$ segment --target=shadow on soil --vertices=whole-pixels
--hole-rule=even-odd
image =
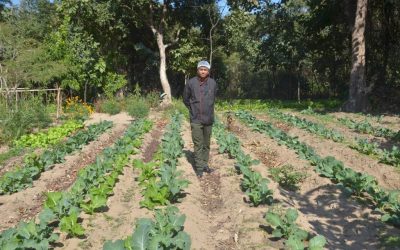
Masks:
[[[367,210],[359,212],[361,207],[369,208],[365,204],[361,205],[357,202],[350,200],[354,199],[348,196],[345,192],[335,185],[326,185],[313,189],[306,193],[301,195],[294,192],[281,189],[282,194],[287,197],[291,197],[299,203],[301,213],[322,219],[309,220],[315,231],[322,235],[327,239],[328,243],[326,247],[330,249],[400,249],[400,247],[396,247],[392,245],[383,245],[379,243],[387,236],[393,235],[398,235],[399,230],[389,225],[380,222],[375,218],[371,217],[372,214]],[[312,201],[309,197],[313,197]]]

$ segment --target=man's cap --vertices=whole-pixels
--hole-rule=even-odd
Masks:
[[[204,60],[202,61],[200,61],[197,65],[197,69],[201,67],[206,67],[209,71],[211,67],[209,63],[210,62],[208,62]]]

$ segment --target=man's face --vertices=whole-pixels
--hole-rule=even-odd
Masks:
[[[209,72],[208,68],[204,67],[199,67],[197,71],[200,78],[206,78],[208,76]]]

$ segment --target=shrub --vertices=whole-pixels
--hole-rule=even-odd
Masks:
[[[145,98],[147,103],[151,106],[150,107],[154,108],[158,106],[160,102],[160,97],[157,91],[152,91],[148,93]]]
[[[107,113],[111,115],[113,115],[117,114],[121,112],[121,108],[117,100],[113,99],[108,99],[103,101],[102,100],[100,108],[101,112]]]
[[[150,106],[146,101],[146,100],[140,97],[134,96],[132,96],[128,98],[126,102],[126,110],[130,116],[137,118],[141,118],[145,117],[149,114]]]
[[[48,126],[52,121],[48,109],[45,107],[40,99],[36,97],[32,97],[34,98],[22,99],[18,105],[18,110],[14,107],[9,107],[2,115],[0,122],[1,129],[0,134],[0,140],[3,142],[9,143],[13,140],[18,138],[23,135],[32,132],[36,128],[44,128]]]
[[[180,99],[173,99],[172,101],[172,105],[168,106],[165,113],[168,117],[172,116],[176,111],[183,114],[186,119],[189,119],[189,112],[187,108],[184,104],[182,100]]]
[[[72,97],[67,99],[66,104],[64,111],[68,117],[77,120],[86,120],[94,111],[92,107],[88,104],[79,99],[79,97],[75,96],[77,97]]]
[[[283,166],[274,168],[270,170],[271,175],[273,180],[279,183],[280,186],[289,190],[293,190],[294,191],[298,189],[298,185],[299,183],[304,181],[304,179],[308,176],[304,173],[303,173],[295,171],[293,166],[291,165],[285,165]]]

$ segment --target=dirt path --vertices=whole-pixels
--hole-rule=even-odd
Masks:
[[[264,205],[256,208],[250,206],[244,202],[245,195],[240,189],[240,177],[234,173],[234,159],[228,159],[227,154],[218,154],[218,147],[214,139],[212,140],[210,158],[210,166],[216,170],[211,174],[206,174],[200,179],[197,178],[192,167],[193,161],[193,145],[191,137],[190,126],[186,123],[184,127],[183,138],[185,142],[185,146],[184,150],[186,157],[180,159],[179,169],[184,171],[184,175],[191,183],[186,190],[187,195],[178,206],[181,212],[187,215],[185,226],[185,230],[191,235],[192,241],[192,249],[277,249],[273,242],[266,241],[266,233],[259,227],[263,223],[263,216],[267,209]]]
[[[130,165],[125,167],[123,174],[119,177],[119,181],[114,188],[114,195],[110,197],[107,202],[108,209],[106,211],[92,215],[88,215],[82,212],[80,216],[82,219],[82,226],[86,229],[85,238],[80,239],[78,238],[66,238],[64,233],[62,236],[61,245],[56,249],[102,249],[104,242],[108,240],[112,240],[123,239],[132,234],[134,230],[135,221],[139,218],[153,216],[153,212],[144,208],[140,208],[139,202],[142,197],[140,193],[141,189],[135,179],[140,173]],[[132,156],[132,159],[144,159],[147,157],[152,157],[159,143],[165,127],[165,122],[159,122],[157,118],[160,115],[150,114],[149,118],[155,121],[152,131],[144,135],[142,147],[140,148],[141,153]]]
[[[100,114],[94,113],[88,123],[89,124],[98,122],[102,120],[109,120],[114,122],[113,127],[103,134],[96,140],[83,147],[82,150],[72,155],[67,156],[64,163],[57,164],[50,170],[43,172],[38,180],[34,181],[33,187],[27,189],[20,192],[9,195],[4,195],[0,196],[0,214],[4,215],[0,217],[0,231],[14,226],[20,221],[32,218],[41,211],[43,202],[45,199],[45,194],[49,191],[58,191],[66,189],[73,183],[76,178],[77,172],[82,168],[93,162],[97,154],[107,147],[113,144],[116,139],[121,136],[132,119],[125,112],[114,116],[110,116],[105,114]]]
[[[314,148],[315,152],[322,157],[333,156],[337,159],[344,162],[345,166],[349,167],[358,172],[368,173],[370,175],[374,176],[382,187],[389,189],[400,189],[400,172],[395,167],[380,163],[377,160],[353,150],[344,144],[335,142],[310,133],[304,130],[294,127],[288,127],[287,132],[289,135],[298,137],[300,141],[305,143]],[[275,120],[268,117],[270,116],[263,114],[265,115],[257,115],[257,118],[269,122],[276,124]]]
[[[311,223],[311,231],[325,236],[328,242],[327,249],[380,249],[380,240],[387,235],[398,235],[400,231],[386,224],[381,223],[372,209],[357,202],[351,198],[346,196],[338,186],[331,183],[329,179],[318,176],[307,162],[298,158],[294,151],[288,149],[284,146],[280,146],[273,140],[268,137],[252,131],[247,127],[236,121],[234,123],[234,133],[238,135],[244,146],[245,151],[254,153],[263,163],[255,168],[262,173],[267,174],[268,169],[277,165],[290,164],[297,170],[307,174],[307,179],[301,184],[298,192],[294,192],[279,188],[283,203],[288,203],[299,210],[306,217],[298,223],[307,230],[307,222]],[[274,194],[278,193],[274,189]]]

